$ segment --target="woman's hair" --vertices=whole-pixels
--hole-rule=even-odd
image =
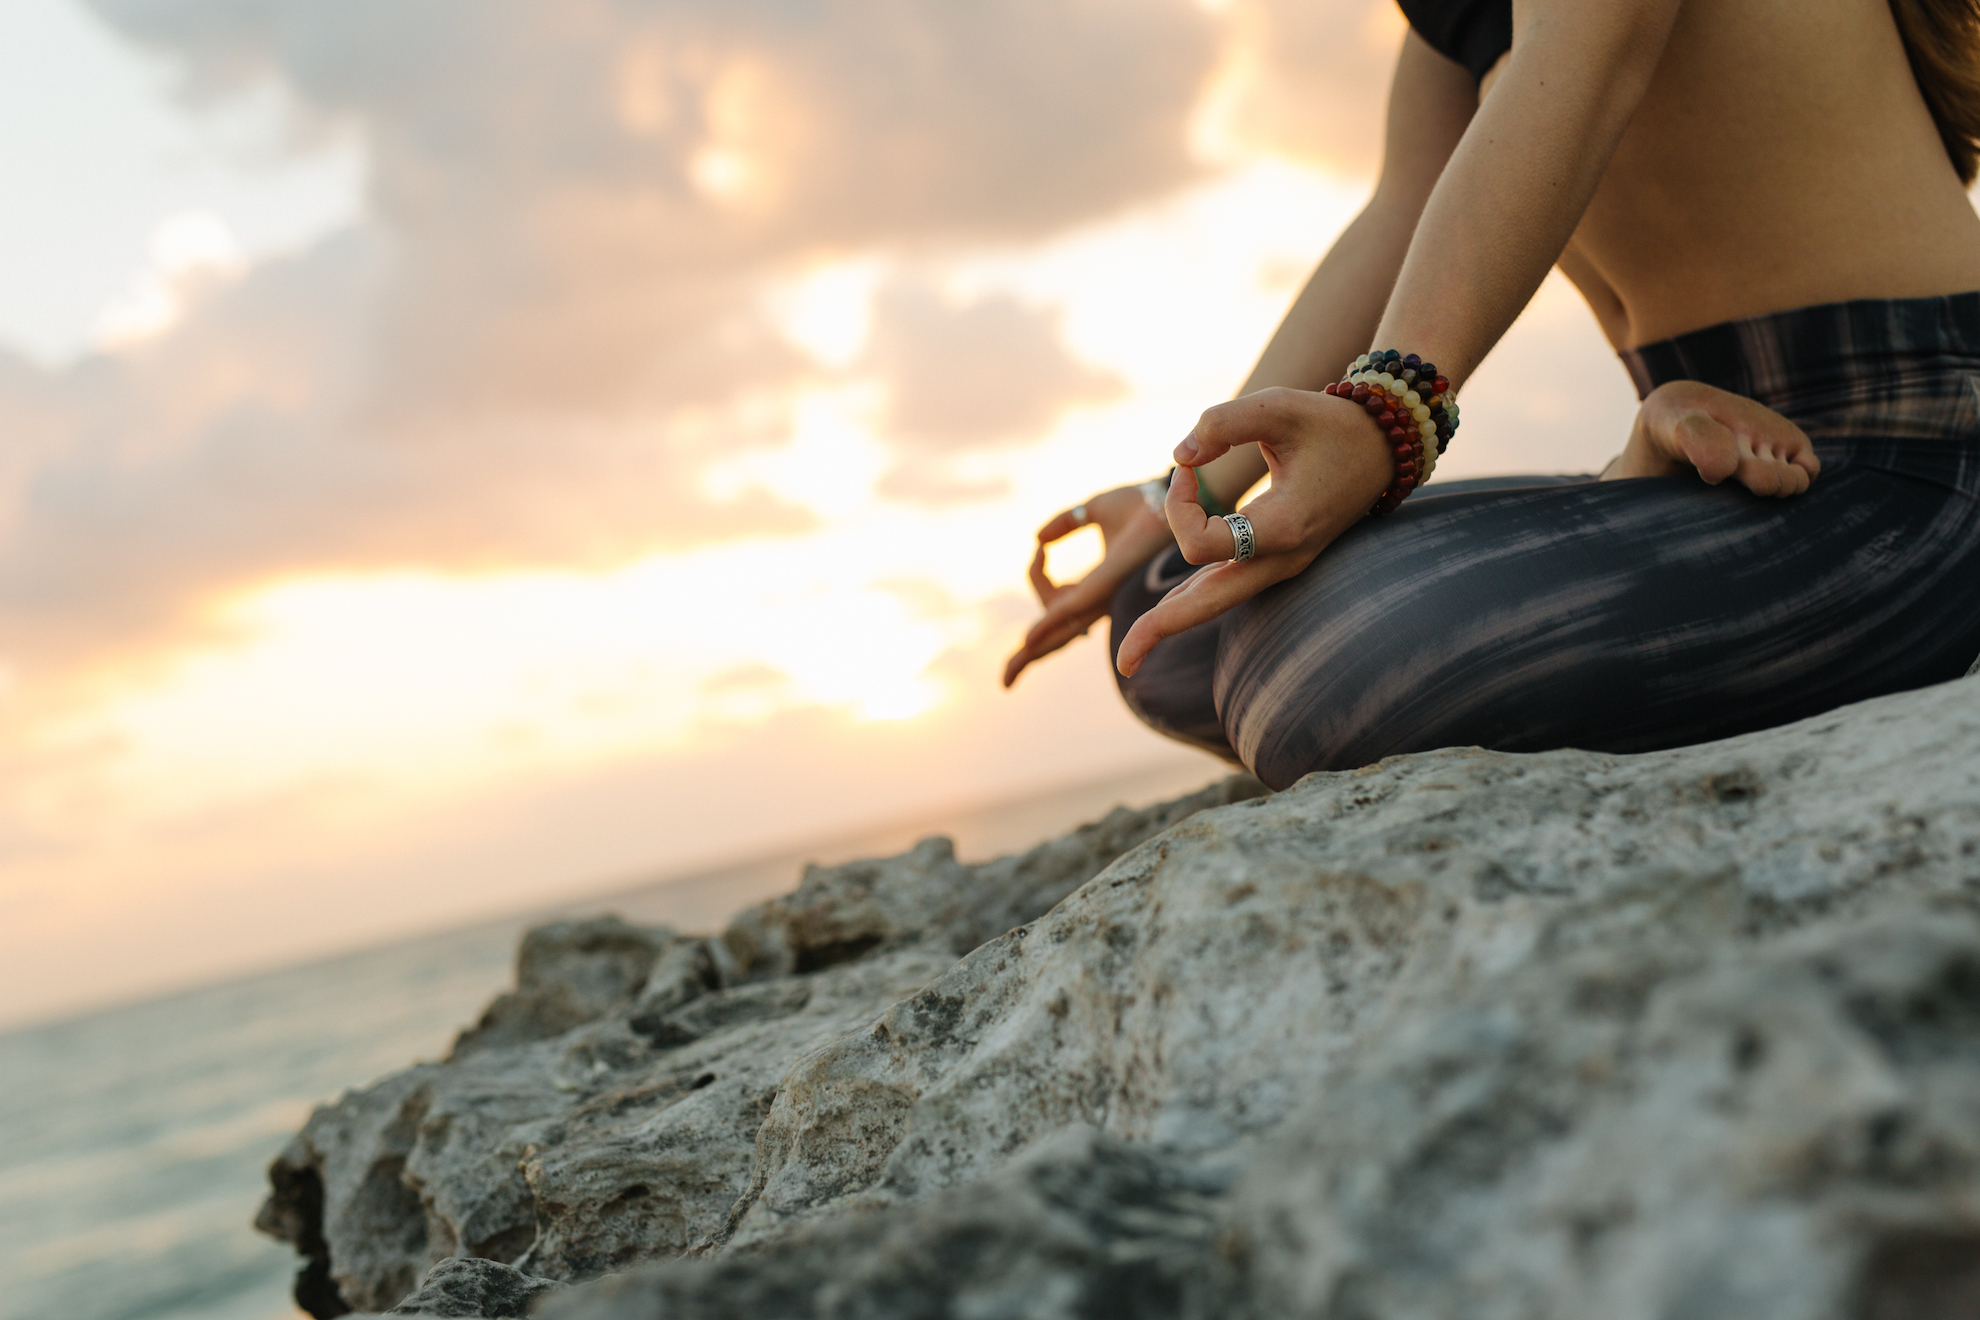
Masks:
[[[1953,165],[1963,184],[1973,184],[1980,161],[1980,0],[1889,0],[1914,74]]]

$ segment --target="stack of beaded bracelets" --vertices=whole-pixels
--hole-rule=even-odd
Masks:
[[[1386,433],[1394,456],[1395,480],[1371,506],[1371,514],[1391,514],[1414,489],[1428,480],[1459,424],[1459,407],[1450,393],[1449,382],[1415,354],[1405,356],[1393,349],[1361,355],[1349,368],[1345,379],[1324,389],[1327,394],[1351,399],[1366,408]]]

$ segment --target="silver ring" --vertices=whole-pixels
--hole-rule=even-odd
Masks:
[[[1071,512],[1076,527],[1082,527],[1088,524],[1087,505],[1082,504],[1075,507]]]
[[[1229,526],[1234,539],[1235,551],[1233,558],[1235,562],[1245,562],[1254,557],[1256,546],[1255,538],[1252,526],[1247,517],[1240,513],[1221,515]]]

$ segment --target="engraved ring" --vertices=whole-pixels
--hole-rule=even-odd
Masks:
[[[1254,557],[1256,546],[1255,537],[1251,523],[1245,515],[1238,513],[1221,515],[1229,526],[1234,539],[1235,551],[1233,558],[1235,562],[1244,562]]]

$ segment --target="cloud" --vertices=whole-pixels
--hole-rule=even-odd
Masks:
[[[1214,51],[1211,26],[1194,6],[1174,0],[1016,0],[991,6],[850,0],[824,8],[786,3],[521,3],[516,0],[433,0],[417,6],[361,0],[327,7],[304,0],[94,0],[103,16],[180,63],[188,96],[218,96],[263,77],[282,80],[313,118],[353,126],[370,152],[372,210],[396,246],[389,294],[372,329],[390,348],[379,360],[382,397],[417,412],[433,404],[568,408],[714,401],[765,378],[766,327],[748,313],[742,287],[816,254],[890,244],[1034,237],[1171,189],[1194,175],[1183,130]]]
[[[897,464],[882,478],[881,491],[898,498],[932,503],[1002,494],[1002,484],[973,482],[950,464],[962,452],[1039,438],[1072,405],[1105,403],[1123,396],[1127,387],[1117,376],[1076,360],[1061,342],[1057,317],[1053,310],[1028,306],[1006,293],[992,293],[961,303],[946,297],[930,282],[904,277],[882,288],[876,297],[867,361],[885,380],[887,400],[880,430],[897,452]]]
[[[787,438],[783,401],[819,367],[781,334],[761,294],[826,257],[869,251],[937,253],[976,243],[1021,243],[1162,195],[1200,176],[1185,130],[1216,55],[1216,22],[1190,0],[1016,0],[989,6],[849,0],[823,7],[780,0],[580,0],[551,6],[511,0],[88,0],[99,17],[168,61],[195,105],[280,86],[294,107],[297,138],[354,134],[368,159],[367,220],[315,248],[182,292],[170,326],[60,372],[0,359],[0,620],[11,661],[31,673],[177,626],[215,593],[299,571],[417,563],[450,567],[591,563],[710,538],[802,530],[810,515],[753,490],[718,508],[683,500],[707,463]],[[950,338],[1022,355],[1003,368],[1010,392],[977,407],[977,421],[940,422],[925,354],[897,397],[896,418],[934,445],[978,443],[993,420],[1010,436],[1101,386],[1053,349],[1046,315],[991,300],[951,316]],[[893,319],[943,317],[903,292]]]
[[[1224,36],[1220,65],[1195,127],[1203,148],[1212,156],[1265,150],[1303,159],[1346,174],[1373,175],[1383,152],[1386,93],[1406,24],[1396,4],[1348,0],[1229,0],[1223,8]]]
[[[1043,432],[1069,405],[1107,401],[1120,396],[1125,386],[1116,376],[1076,361],[1059,340],[1057,318],[1051,310],[1028,307],[1006,294],[993,294],[958,305],[925,283],[901,281],[883,290],[877,299],[872,355],[889,382],[885,432],[902,445],[953,449],[983,446]]]

